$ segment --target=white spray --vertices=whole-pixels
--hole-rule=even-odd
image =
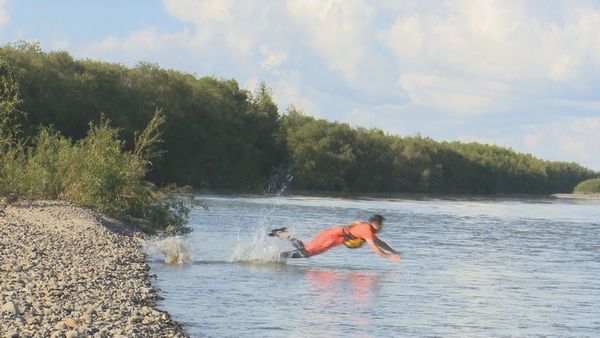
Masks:
[[[164,257],[164,262],[168,264],[183,264],[191,262],[191,245],[187,240],[180,236],[175,236],[162,239],[156,239],[147,241],[144,245],[145,251],[151,255],[160,256]]]
[[[255,223],[251,233],[251,238],[243,238],[239,233],[237,237],[237,243],[229,260],[232,262],[285,262],[285,259],[280,257],[280,254],[283,249],[284,241],[276,241],[266,236],[268,230],[271,228],[269,220],[276,209],[279,197],[284,193],[293,177],[287,175],[284,180],[273,179],[266,190],[265,197],[273,198],[273,203],[269,206],[264,208],[259,221]],[[175,236],[162,239],[156,239],[147,241],[144,245],[145,251],[152,256],[157,256],[164,257],[164,262],[168,264],[185,264],[191,262],[191,246],[188,239],[180,236]],[[283,181],[282,185],[277,183]]]
[[[280,256],[282,249],[271,239],[266,236],[267,231],[271,228],[270,223],[271,216],[275,211],[277,207],[278,199],[286,190],[293,177],[288,175],[283,184],[279,185],[271,183],[268,187],[265,197],[274,197],[273,202],[269,207],[265,207],[261,213],[261,219],[253,226],[251,238],[242,238],[238,233],[237,244],[231,257],[231,261],[238,262],[242,261],[249,262],[284,262],[287,260]]]

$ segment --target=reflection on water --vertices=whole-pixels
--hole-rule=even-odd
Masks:
[[[191,220],[194,231],[184,239],[192,247],[191,264],[169,265],[156,258],[151,265],[165,299],[161,304],[196,337],[379,337],[402,336],[600,336],[600,206],[600,201],[578,201],[550,199],[391,199],[263,198],[204,196],[210,207],[209,211],[193,210]],[[274,263],[253,259],[232,259],[237,251],[239,257],[259,257],[261,250],[269,253],[291,249],[286,241],[264,237],[267,228],[286,226],[299,238],[308,239],[324,227],[367,218],[372,212],[382,212],[388,220],[380,237],[402,251],[402,263],[390,263],[365,248],[350,250],[340,247],[313,258]]]
[[[368,307],[368,303],[372,296],[373,289],[378,279],[378,274],[363,274],[355,272],[343,273],[317,269],[307,269],[306,274],[307,284],[323,294],[323,299],[334,299],[341,296],[350,298],[353,302],[353,306],[360,308]]]

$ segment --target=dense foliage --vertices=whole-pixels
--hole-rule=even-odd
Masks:
[[[295,186],[306,189],[367,191],[372,192],[429,192],[486,194],[497,193],[538,193],[567,192],[583,178],[591,177],[593,172],[573,163],[551,162],[538,159],[527,154],[520,154],[506,148],[475,143],[439,142],[423,137],[402,137],[386,135],[379,130],[352,129],[348,124],[334,123],[305,116],[291,109],[283,118],[293,170],[296,174]]]
[[[427,192],[488,194],[497,193],[535,193],[570,192],[577,183],[594,176],[593,172],[573,163],[548,162],[501,147],[473,143],[439,142],[423,137],[401,137],[389,135],[377,129],[352,128],[348,125],[311,118],[292,108],[285,114],[280,114],[268,88],[263,84],[253,93],[241,89],[234,80],[223,80],[164,69],[144,62],[130,69],[121,65],[88,60],[75,60],[66,52],[44,52],[35,44],[22,43],[1,47],[0,56],[5,59],[18,80],[22,95],[21,110],[27,113],[25,135],[35,135],[36,127],[53,125],[57,131],[75,140],[84,139],[89,121],[100,121],[102,112],[121,130],[126,149],[134,150],[134,130],[141,130],[156,109],[163,109],[166,119],[160,150],[165,154],[155,161],[146,178],[160,185],[171,183],[205,188],[261,189],[274,173],[289,170],[294,177],[293,188],[315,190],[379,192]]]
[[[0,59],[0,147],[4,147],[10,144],[15,137],[19,129],[18,121],[21,116],[21,113],[17,107],[21,102],[19,96],[19,92],[17,83],[10,72],[8,64],[4,60]]]
[[[32,136],[37,125],[52,125],[63,134],[74,139],[83,139],[89,121],[98,121],[103,113],[117,127],[123,130],[122,136],[131,150],[134,130],[141,130],[157,108],[161,108],[167,117],[163,132],[163,144],[164,156],[157,160],[149,177],[159,184],[174,183],[199,187],[212,186],[226,188],[238,188],[255,187],[267,177],[276,163],[282,163],[285,152],[280,134],[279,114],[267,88],[262,84],[254,94],[241,89],[234,80],[218,80],[211,77],[197,78],[190,74],[160,68],[154,64],[141,63],[130,70],[122,65],[86,60],[75,60],[66,52],[43,53],[36,44],[22,43],[15,46],[5,46],[0,51],[0,56],[7,60],[19,82],[23,102],[20,108],[28,114],[28,133]]]
[[[63,136],[51,127],[41,127],[29,142],[24,142],[16,136],[20,127],[13,122],[18,119],[19,113],[15,108],[19,102],[17,86],[4,65],[0,63],[1,78],[0,83],[2,90],[0,98],[0,136],[2,140],[0,144],[0,193],[17,195],[22,197],[66,200],[126,220],[133,221],[148,233],[159,229],[176,231],[184,229],[188,210],[180,198],[173,193],[176,191],[159,190],[144,180],[152,158],[157,155],[155,147],[160,140],[159,128],[164,121],[164,116],[157,111],[142,133],[135,134],[132,151],[124,151],[122,142],[118,137],[118,130],[110,127],[107,119],[103,119],[98,123],[89,123],[86,136],[75,142]]]
[[[596,178],[592,179],[586,180],[580,183],[575,187],[573,192],[575,193],[586,194],[600,194],[600,178]]]

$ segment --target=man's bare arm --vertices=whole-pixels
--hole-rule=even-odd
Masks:
[[[382,240],[377,237],[375,239],[375,244],[382,249],[388,252],[399,255],[399,252],[390,247],[389,245]]]
[[[367,240],[368,245],[369,245],[372,250],[372,251],[381,256],[388,259],[393,262],[399,262],[401,257],[397,254],[393,253],[388,253],[384,251],[372,240]]]

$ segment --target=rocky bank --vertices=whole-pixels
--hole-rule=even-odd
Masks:
[[[121,226],[89,210],[62,202],[32,201],[15,203],[0,210],[0,327],[1,337],[187,337],[185,330],[165,312],[155,308],[158,296],[151,284],[152,275],[140,246],[143,241],[143,234],[126,230]]]

